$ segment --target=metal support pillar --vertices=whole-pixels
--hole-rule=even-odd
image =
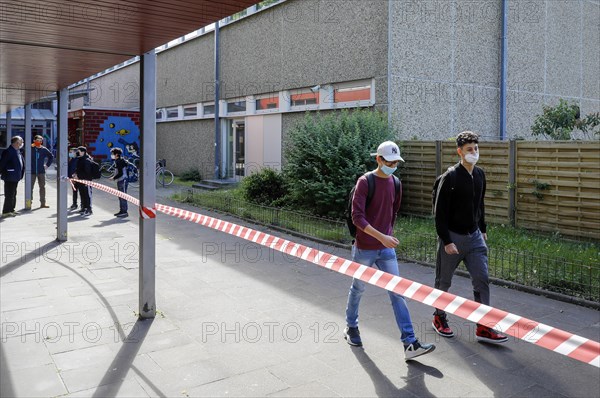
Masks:
[[[7,141],[7,148],[10,144],[11,146],[12,132],[12,111],[8,111],[6,114],[6,121]]]
[[[141,135],[140,205],[139,234],[139,314],[140,318],[154,318],[156,310],[155,295],[155,218],[147,216],[143,209],[154,209],[156,196],[156,179],[155,175],[156,159],[156,57],[155,49],[141,56],[140,75],[141,86],[140,101],[142,130]]]
[[[31,104],[27,104],[24,109],[24,126],[25,130],[24,139],[25,176],[24,203],[24,208],[27,210],[31,210],[32,206],[32,168],[31,164],[32,148],[31,146],[32,142],[31,113]]]
[[[68,102],[69,96],[68,89],[66,88],[57,92],[58,104],[57,117],[58,131],[57,150],[56,152],[57,156],[56,160],[57,168],[57,241],[67,241],[67,205],[68,201],[67,196],[71,189],[71,185],[67,179],[68,175],[68,151],[67,147],[68,137]]]
[[[220,25],[220,21],[215,21],[214,38],[214,57],[215,89],[214,106],[215,110],[214,114],[215,140],[215,152],[214,175],[214,179],[218,179],[224,174],[225,168],[223,169],[223,173],[220,172],[220,168],[221,148],[220,144],[221,140],[220,133],[220,88],[219,47],[220,37],[219,39]]]

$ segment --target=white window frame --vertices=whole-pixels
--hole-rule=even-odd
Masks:
[[[316,104],[306,105],[293,105],[291,97],[294,95],[309,93],[316,93],[310,88],[302,88],[300,89],[289,90],[289,95],[290,111],[301,111],[314,110],[318,110],[320,106],[321,97],[321,93],[319,93],[319,97],[317,100]]]
[[[188,105],[183,105],[183,110],[182,115],[183,119],[187,120],[190,119],[195,119],[199,118],[199,108],[198,104],[186,104]],[[195,109],[196,113],[195,115],[191,115],[187,116],[185,114],[186,109]]]
[[[178,120],[179,120],[180,116],[179,111],[179,107],[177,106],[173,107],[171,107],[165,108],[165,119],[169,121]],[[169,117],[169,112],[171,111],[175,111],[177,112],[177,116],[173,117]]]
[[[279,113],[281,109],[281,97],[278,91],[273,93],[263,94],[255,96],[256,106],[256,114],[260,114]],[[278,106],[277,108],[265,109],[258,109],[258,101],[267,98],[278,98]]]
[[[375,103],[375,79],[370,79],[366,80],[363,80],[347,82],[333,84],[333,93],[332,104],[334,108],[341,108],[358,107],[373,106]],[[340,89],[344,89],[365,87],[366,86],[370,86],[370,98],[367,100],[350,101],[340,102],[335,102],[335,90]]]
[[[212,113],[208,114],[206,112],[206,107],[209,106],[213,106],[213,108],[215,104],[214,101],[212,102],[207,102],[200,104],[202,108],[201,118],[214,118],[215,114],[214,110]]]
[[[162,122],[164,120],[165,116],[166,113],[164,108],[159,108],[155,111],[159,114],[160,114],[160,117],[156,117],[156,121],[158,122]]]
[[[247,114],[248,108],[248,98],[246,97],[238,97],[240,98],[228,99],[225,101],[226,105],[225,109],[224,109],[226,116],[244,116]],[[233,112],[229,112],[229,104],[236,102],[245,102],[246,110],[242,111]]]

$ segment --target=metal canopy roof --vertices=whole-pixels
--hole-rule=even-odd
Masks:
[[[238,12],[256,3],[258,0],[98,0],[0,0],[0,114],[29,103],[137,55],[142,54],[165,43]]]

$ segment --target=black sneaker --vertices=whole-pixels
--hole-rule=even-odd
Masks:
[[[448,324],[446,314],[438,315],[434,314],[434,318],[432,324],[435,331],[440,335],[444,337],[454,337],[454,332],[450,328]]]
[[[69,206],[69,210],[76,210],[78,208],[77,204],[73,204],[70,208]]]
[[[84,216],[88,216],[93,214],[92,210],[88,209],[85,209],[82,214]]]
[[[358,327],[346,327],[344,331],[344,337],[349,345],[361,347],[362,346],[362,342],[360,337],[360,333]]]
[[[435,345],[431,344],[422,344],[417,340],[409,345],[404,345],[405,353],[405,361],[408,361],[420,356],[433,352],[435,349]]]
[[[128,217],[128,213],[126,212],[121,212],[119,213],[118,213],[114,216],[121,218]]]
[[[112,214],[115,216],[119,216],[121,214],[120,210],[119,212]]]

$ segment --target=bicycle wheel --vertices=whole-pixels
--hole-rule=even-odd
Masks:
[[[128,167],[128,171],[129,179],[128,177],[129,184],[133,187],[138,187],[139,185],[139,172],[137,168],[133,165],[131,163]]]
[[[157,172],[156,179],[157,177],[157,183],[163,187],[168,186],[172,184],[174,180],[174,176],[173,173],[168,170],[164,169],[162,169]]]
[[[105,178],[109,178],[113,176],[114,172],[114,168],[112,163],[105,162],[101,164],[100,168],[101,176]]]

